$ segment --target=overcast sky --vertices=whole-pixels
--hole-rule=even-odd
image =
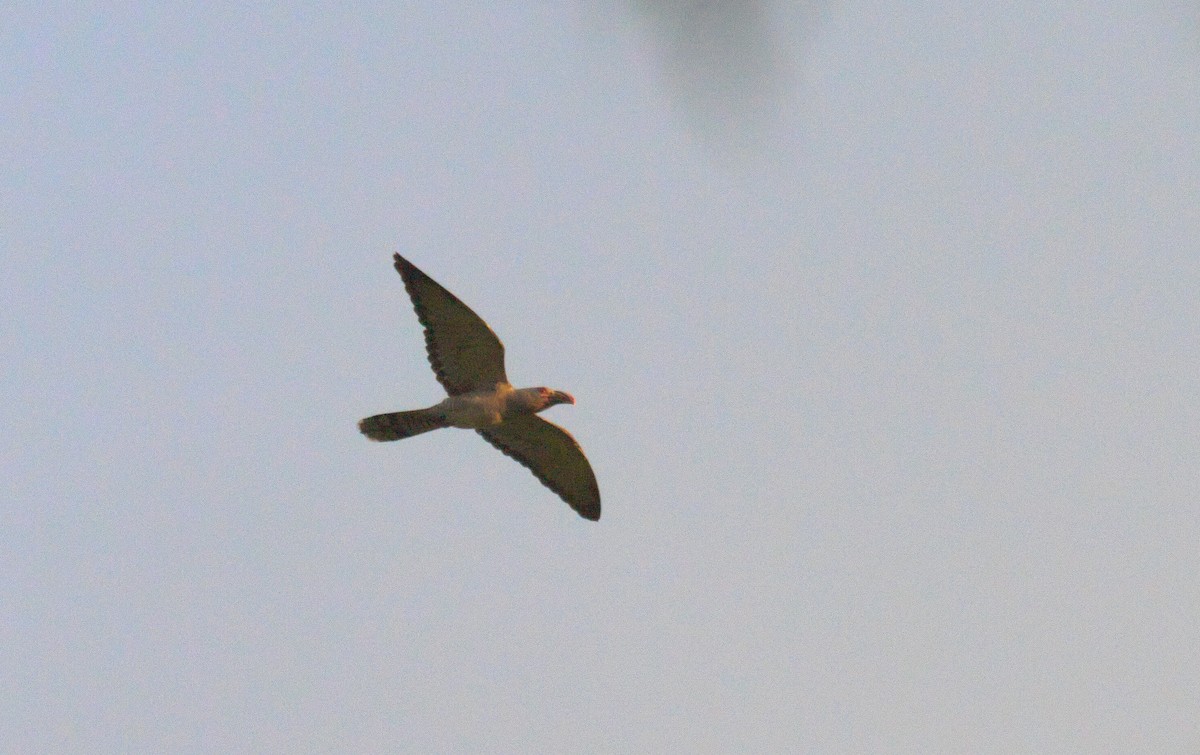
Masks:
[[[117,3],[7,0],[0,10],[0,680],[0,741],[15,752],[1196,752],[1200,750],[1200,16],[1187,2],[743,2],[591,0],[557,3]],[[570,391],[579,403],[547,412],[581,441],[600,480],[605,515],[593,525],[473,433],[448,431],[377,445],[356,432],[359,417],[439,401],[417,321],[389,258],[398,250],[474,308],[505,341],[512,381]]]

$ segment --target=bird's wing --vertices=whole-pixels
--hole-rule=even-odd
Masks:
[[[401,256],[394,254],[395,266],[402,278],[424,332],[429,360],[437,378],[451,396],[481,389],[492,389],[499,383],[507,383],[504,365],[504,347],[498,337],[483,320],[451,293]]]
[[[595,521],[600,518],[601,509],[599,489],[593,470],[579,445],[566,430],[533,414],[509,415],[499,426],[476,431],[500,451],[524,465],[546,486],[557,494],[584,518]]]

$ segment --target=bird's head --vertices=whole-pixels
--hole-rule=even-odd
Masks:
[[[540,397],[543,402],[543,408],[547,408],[554,405],[564,403],[571,404],[575,404],[575,400],[572,395],[562,391],[555,390],[545,387],[539,387],[537,390]]]

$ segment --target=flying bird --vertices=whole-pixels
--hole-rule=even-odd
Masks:
[[[394,254],[394,264],[403,281],[424,332],[429,362],[449,397],[426,409],[378,414],[359,421],[359,430],[373,441],[398,440],[445,427],[473,429],[503,453],[521,463],[584,518],[595,521],[601,517],[600,491],[593,471],[579,444],[566,430],[538,416],[538,412],[560,403],[576,403],[570,394],[544,387],[514,388],[506,378],[503,344],[489,326],[460,300],[399,254]]]

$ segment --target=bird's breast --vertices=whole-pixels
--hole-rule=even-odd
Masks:
[[[503,418],[503,400],[494,393],[472,393],[447,397],[437,407],[444,415],[451,426],[467,429],[485,429],[500,424]]]

